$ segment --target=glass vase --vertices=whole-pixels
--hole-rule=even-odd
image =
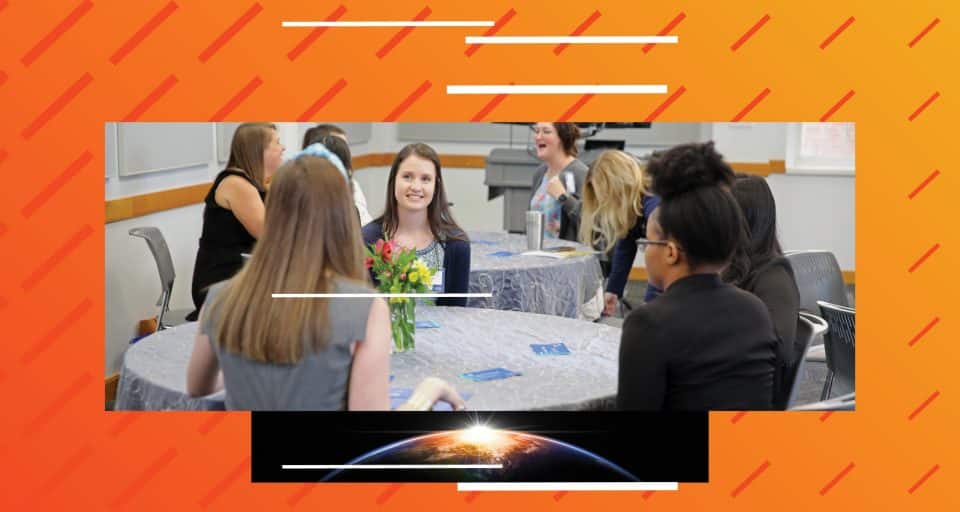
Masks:
[[[394,352],[404,352],[414,350],[415,320],[415,301],[408,298],[401,298],[390,304],[391,320],[391,330],[394,343]]]

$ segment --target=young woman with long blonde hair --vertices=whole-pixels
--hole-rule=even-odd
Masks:
[[[621,151],[609,150],[601,154],[594,162],[587,174],[583,192],[580,226],[580,236],[582,243],[593,246],[598,245],[606,251],[611,251],[611,269],[604,295],[604,314],[613,315],[618,302],[622,296],[637,252],[636,240],[644,236],[646,223],[659,203],[659,199],[649,191],[650,181],[634,157]],[[648,284],[645,300],[650,301],[661,291],[653,285]]]

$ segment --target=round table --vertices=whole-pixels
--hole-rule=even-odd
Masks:
[[[415,351],[391,355],[391,393],[415,387],[424,377],[435,376],[450,382],[466,399],[468,410],[572,410],[593,407],[607,402],[616,394],[620,329],[611,326],[551,316],[487,309],[417,306],[417,320],[433,320],[441,327],[417,329]],[[202,398],[191,398],[186,395],[186,370],[198,324],[192,322],[161,331],[141,340],[126,351],[115,405],[117,410],[204,410],[224,408],[224,392]],[[463,378],[461,374],[502,367],[523,374],[500,380],[476,382]],[[568,347],[570,355],[536,355],[529,345],[561,343]]]
[[[521,255],[527,248],[526,236],[499,232],[467,232],[471,242],[471,264],[469,286],[469,293],[493,293],[492,298],[470,298],[467,303],[469,307],[518,311],[576,318],[582,318],[580,306],[595,298],[603,283],[602,272],[597,255],[579,255],[560,259],[541,256]],[[572,247],[578,251],[592,251],[588,247],[564,240],[544,239],[544,248]]]

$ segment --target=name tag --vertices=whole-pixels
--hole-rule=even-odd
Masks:
[[[432,282],[432,290],[437,293],[443,293],[444,290],[443,285],[444,270],[440,269],[434,274]]]

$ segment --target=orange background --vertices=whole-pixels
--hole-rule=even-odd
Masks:
[[[324,32],[294,61],[286,56],[311,29],[280,29],[280,20],[324,19],[343,4],[343,20],[412,19],[426,2],[191,2],[176,0],[171,14],[116,65],[109,58],[170,0],[70,2],[0,1],[0,172],[4,176],[0,202],[0,376],[4,413],[0,420],[1,508],[8,510],[53,508],[216,509],[359,506],[419,510],[426,504],[449,509],[523,507],[634,509],[639,506],[662,510],[779,508],[920,510],[956,508],[958,499],[950,484],[960,467],[955,439],[958,350],[948,342],[959,334],[949,311],[957,274],[949,265],[958,230],[947,226],[958,211],[947,192],[956,189],[956,65],[958,3],[917,0],[888,8],[875,1],[629,2],[522,2],[430,3],[429,20],[497,19],[515,9],[499,35],[566,35],[597,10],[600,14],[584,33],[591,35],[653,34],[684,13],[674,31],[681,43],[644,52],[638,47],[569,47],[557,56],[551,47],[482,47],[468,58],[462,38],[485,29],[414,29],[381,59],[376,55],[397,29],[337,29]],[[207,121],[257,76],[261,83],[226,115],[226,120],[294,121],[341,78],[347,84],[314,114],[316,120],[381,121],[427,80],[431,87],[397,117],[404,121],[466,121],[476,116],[492,97],[444,95],[446,84],[667,83],[672,92],[686,88],[656,121],[729,121],[767,87],[771,92],[743,117],[743,121],[816,121],[851,90],[855,93],[829,119],[857,122],[857,301],[860,313],[859,400],[855,414],[712,414],[710,484],[683,485],[678,493],[457,493],[454,485],[250,485],[248,414],[103,413],[104,281],[103,122],[124,119],[171,74],[177,82],[132,118],[144,121]],[[664,96],[595,96],[574,113],[574,120],[642,120],[656,110]],[[484,117],[484,121],[559,118],[581,97],[507,97]],[[24,130],[87,72],[93,80],[28,137]],[[228,27],[256,4],[262,8],[205,63],[197,57]],[[74,11],[76,20],[40,52],[30,51]],[[771,19],[735,52],[730,45],[766,14]],[[852,15],[854,21],[823,50],[819,45]],[[65,175],[70,164],[89,150],[93,160]],[[937,169],[941,173],[911,200],[907,196]],[[935,19],[940,22],[911,48],[907,44]],[[907,270],[932,247],[939,248],[912,272]],[[909,116],[937,92],[939,96],[911,121]],[[907,343],[937,318],[937,323],[912,346]],[[810,208],[830,208],[811,196]]]

